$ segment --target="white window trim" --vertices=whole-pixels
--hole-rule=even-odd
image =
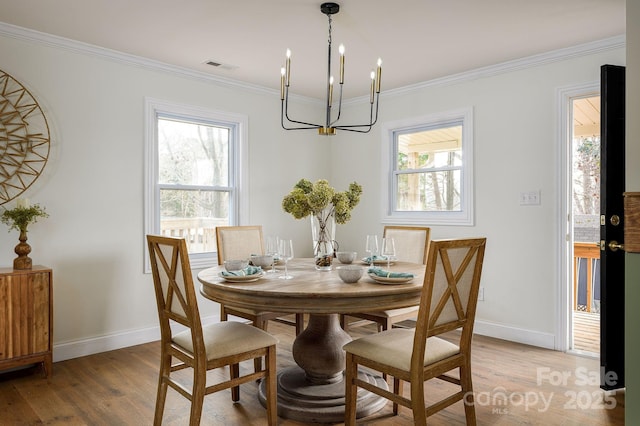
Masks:
[[[160,217],[158,209],[154,207],[159,204],[158,169],[158,152],[156,119],[159,114],[164,114],[198,118],[217,122],[228,123],[235,127],[235,146],[229,148],[234,150],[233,160],[234,164],[230,165],[234,181],[230,183],[236,188],[234,202],[230,207],[229,219],[237,224],[248,223],[249,215],[248,183],[249,179],[248,168],[248,117],[245,115],[212,110],[195,106],[180,104],[152,98],[146,96],[144,108],[145,123],[144,130],[144,231],[143,239],[144,255],[144,273],[151,273],[149,254],[146,239],[147,234],[157,235],[160,231]],[[217,265],[217,256],[210,253],[190,254],[190,264],[193,269],[199,269]]]
[[[383,123],[381,127],[382,131],[381,180],[383,215],[382,224],[431,225],[447,225],[474,226],[474,198],[473,181],[474,177],[473,128],[473,107],[467,107],[459,109]],[[463,120],[462,140],[463,162],[461,188],[462,192],[461,203],[461,210],[454,212],[402,212],[394,211],[393,201],[395,198],[393,192],[393,172],[394,132],[402,131],[448,122],[454,120]]]

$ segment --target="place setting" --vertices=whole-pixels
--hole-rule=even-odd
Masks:
[[[395,259],[395,246],[393,238],[382,238],[382,250],[379,255],[379,247],[377,235],[367,235],[365,250],[369,255],[361,259],[362,264],[373,266],[386,265],[387,268],[394,264],[393,260]]]
[[[224,261],[224,269],[219,274],[219,276],[228,282],[240,283],[255,282],[263,276],[263,270],[261,266],[250,265],[248,260],[241,259],[237,260],[228,260]]]
[[[407,283],[413,280],[414,276],[412,273],[392,271],[388,270],[394,263],[393,261],[396,255],[395,242],[393,238],[382,238],[382,244],[379,256],[378,254],[379,250],[378,239],[377,235],[368,235],[366,242],[366,250],[369,256],[362,259],[363,263],[370,266],[367,271],[368,276],[377,283],[384,284],[400,284]]]
[[[411,273],[391,271],[378,267],[373,266],[369,268],[367,272],[368,276],[374,281],[381,284],[402,284],[411,282],[415,276]]]

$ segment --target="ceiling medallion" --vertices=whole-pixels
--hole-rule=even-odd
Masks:
[[[27,89],[10,75],[0,70],[0,205],[4,204],[22,194],[39,177],[47,162],[50,148],[50,136],[47,121],[38,103]]]

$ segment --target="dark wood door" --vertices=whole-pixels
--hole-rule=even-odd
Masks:
[[[624,216],[623,195],[625,188],[625,67],[604,64],[601,68],[601,215],[600,219],[601,259],[601,389],[610,390],[624,387],[624,323],[625,319],[624,286],[625,254],[617,245],[623,243]]]

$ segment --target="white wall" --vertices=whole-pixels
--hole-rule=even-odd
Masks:
[[[279,128],[280,99],[277,92],[249,90],[178,75],[112,59],[12,37],[0,36],[1,68],[28,88],[39,102],[48,120],[52,135],[50,159],[38,181],[22,195],[45,207],[51,216],[29,227],[29,239],[34,263],[50,266],[54,271],[54,357],[59,359],[84,353],[156,337],[157,315],[151,276],[143,274],[143,120],[144,98],[149,97],[249,115],[249,165],[250,223],[264,223],[265,231],[292,236],[301,248],[308,235],[307,223],[296,222],[281,212],[281,198],[295,182],[293,176],[321,177],[329,154],[320,146]],[[12,249],[17,243],[17,232],[7,233],[3,224],[0,236],[0,265],[10,266],[15,255]],[[201,303],[202,316],[218,315],[218,308],[212,303]],[[305,110],[315,106],[302,104]]]
[[[621,48],[486,77],[468,78],[462,82],[438,85],[432,85],[385,96],[382,105],[383,122],[472,106],[474,113],[475,173],[475,227],[432,226],[432,238],[483,236],[488,238],[482,280],[485,300],[478,305],[476,332],[551,348],[560,346],[555,341],[559,287],[563,285],[560,278],[561,256],[560,191],[561,187],[558,128],[559,114],[556,91],[560,88],[584,83],[599,82],[600,64],[625,64],[625,50]],[[331,172],[333,181],[345,182],[355,179],[364,183],[363,205],[355,208],[353,224],[338,230],[338,239],[346,237],[357,241],[352,249],[362,251],[364,243],[361,236],[374,231],[381,233],[381,199],[383,194],[378,190],[381,148],[385,141],[378,126],[368,140],[352,140],[343,132],[335,144]],[[541,190],[541,206],[519,206],[519,193],[532,190]]]
[[[150,275],[142,274],[143,254],[143,100],[145,96],[249,115],[251,223],[263,224],[266,232],[294,238],[298,255],[310,255],[309,222],[295,220],[280,209],[281,198],[299,178],[328,178],[339,190],[355,179],[365,186],[361,204],[354,210],[352,222],[338,227],[337,237],[342,246],[363,251],[363,236],[369,232],[382,232],[379,175],[382,138],[379,125],[366,136],[344,132],[329,138],[316,136],[313,132],[285,132],[279,128],[279,99],[277,91],[249,89],[152,69],[142,64],[75,51],[56,45],[13,36],[0,28],[0,55],[3,69],[25,85],[42,105],[52,130],[52,154],[42,176],[24,195],[46,207],[51,217],[34,225],[29,233],[33,261],[54,268],[54,356],[57,360],[155,338],[157,319]],[[474,107],[475,147],[476,226],[470,227],[433,227],[433,238],[485,235],[488,239],[483,282],[486,300],[479,305],[477,331],[553,348],[559,280],[559,199],[556,91],[559,87],[598,80],[601,63],[625,64],[623,47],[521,70],[386,93],[382,98],[381,122],[468,106]],[[11,265],[17,233],[0,232],[0,265]],[[517,202],[520,191],[541,189],[542,206],[522,207]],[[218,307],[203,300],[202,315],[215,319]],[[318,106],[304,104],[307,113]]]

